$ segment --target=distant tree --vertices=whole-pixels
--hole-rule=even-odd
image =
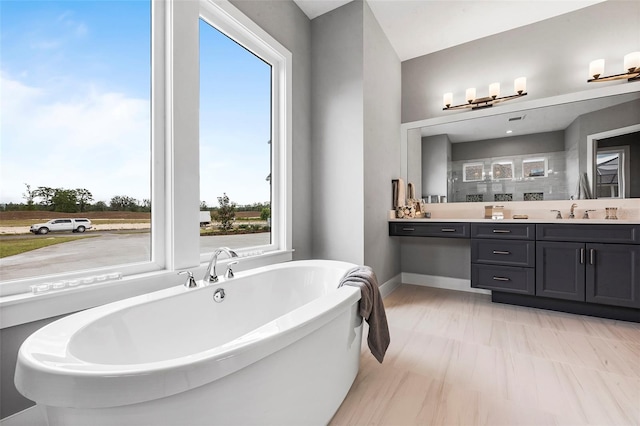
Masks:
[[[53,210],[54,206],[53,198],[56,192],[56,189],[49,187],[38,187],[34,192],[35,197],[40,198],[41,200],[40,204]]]
[[[141,206],[142,210],[146,212],[150,212],[151,210],[151,200],[149,199],[143,199],[142,202]]]
[[[56,189],[53,197],[52,202],[54,206],[54,211],[59,212],[74,213],[78,211],[78,201],[76,191],[67,189],[58,188]]]
[[[108,210],[108,208],[107,204],[103,201],[98,201],[90,208],[95,211],[104,211]]]
[[[271,216],[271,210],[269,207],[266,207],[262,208],[260,216],[261,220],[265,220],[264,221],[268,220]]]
[[[137,211],[138,207],[137,200],[131,197],[127,196],[114,196],[110,201],[110,206],[111,210],[120,211]]]
[[[206,201],[201,201],[200,204],[200,210],[207,210],[208,208]]]
[[[215,214],[216,219],[220,222],[219,228],[224,231],[232,230],[233,226],[233,222],[235,219],[236,206],[237,207],[236,203],[230,202],[229,197],[224,193],[222,197],[217,197],[219,203],[219,207]]]
[[[25,193],[22,194],[22,196],[25,200],[27,203],[26,210],[34,210],[35,208],[34,203],[34,199],[37,195],[36,190],[31,190],[31,188],[29,184],[25,183],[26,189]]]
[[[76,196],[79,206],[79,208],[80,212],[84,212],[86,208],[86,205],[90,203],[93,199],[92,193],[88,190],[83,188],[77,188],[79,189],[75,189]]]

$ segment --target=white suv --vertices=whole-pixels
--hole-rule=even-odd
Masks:
[[[88,229],[92,229],[91,221],[86,218],[72,218],[68,219],[54,219],[44,223],[31,225],[30,232],[37,234],[46,234],[50,232],[57,232],[66,231],[79,232],[81,233]]]

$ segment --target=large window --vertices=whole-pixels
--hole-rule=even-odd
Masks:
[[[250,27],[252,23],[243,16],[230,17],[228,4],[204,0],[200,1],[199,39],[199,117],[200,215],[206,220],[207,210],[211,210],[212,224],[201,229],[200,246],[203,261],[215,247],[228,246],[244,254],[262,254],[270,251],[291,249],[291,165],[291,57],[289,52],[267,34]],[[225,210],[233,209],[235,203],[235,218],[226,224],[225,235],[220,235],[221,228],[225,228]]]
[[[266,62],[201,18],[199,27],[200,97],[200,167],[201,233],[200,246],[203,253],[211,252],[216,247],[227,246],[233,249],[262,247],[271,244],[271,115],[271,66]]]
[[[2,255],[0,262],[2,281],[149,261],[151,257],[150,229],[151,211],[151,1],[7,1],[2,3],[0,34],[1,46],[0,83],[1,89],[0,106],[2,151],[0,173],[0,216]],[[55,224],[55,219],[87,218],[91,221],[63,228]],[[30,225],[40,224],[35,234],[29,234]]]
[[[0,108],[2,151],[1,164],[0,227],[22,227],[22,234],[16,237],[0,236],[0,296],[27,294],[33,285],[52,285],[52,291],[64,290],[67,313],[99,302],[80,296],[74,299],[71,286],[99,285],[107,280],[124,278],[122,285],[139,286],[146,292],[167,282],[155,278],[163,273],[175,277],[175,270],[201,268],[213,247],[232,245],[243,256],[255,256],[254,265],[291,259],[291,53],[226,1],[199,1],[19,1],[3,0],[1,18]],[[258,240],[239,243],[221,240],[203,245],[197,207],[218,207],[225,194],[240,207],[255,204],[260,210]],[[29,226],[52,219],[83,225],[75,228],[31,235]],[[119,286],[108,285],[96,293],[105,300],[126,295]],[[236,79],[234,83],[216,78],[220,60],[229,62],[225,71]],[[244,63],[240,65],[217,49],[231,49]],[[24,298],[25,302],[44,303],[55,298]],[[29,320],[38,319],[38,309],[30,309]],[[236,220],[234,228],[253,223]],[[18,299],[12,298],[10,305],[19,308]],[[37,246],[21,245],[27,240],[35,242]],[[47,308],[45,315],[61,313]]]

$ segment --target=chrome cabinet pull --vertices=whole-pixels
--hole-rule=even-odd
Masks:
[[[584,264],[585,262],[585,250],[586,249],[582,248],[580,250],[580,264]]]
[[[404,228],[401,230],[406,231],[413,231],[416,229],[414,228]]]
[[[443,228],[442,227],[441,232],[454,232],[457,230],[453,228]]]
[[[493,276],[493,280],[500,281],[510,281],[510,278],[502,277]]]
[[[590,264],[593,265],[595,264],[595,249],[590,249]]]
[[[493,233],[511,233],[511,230],[494,229],[493,228]]]
[[[507,251],[493,250],[493,254],[506,255],[508,255],[512,253],[508,251]]]

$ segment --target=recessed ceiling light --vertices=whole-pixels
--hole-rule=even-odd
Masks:
[[[508,134],[510,134],[514,131],[510,130],[507,130],[506,133]]]

